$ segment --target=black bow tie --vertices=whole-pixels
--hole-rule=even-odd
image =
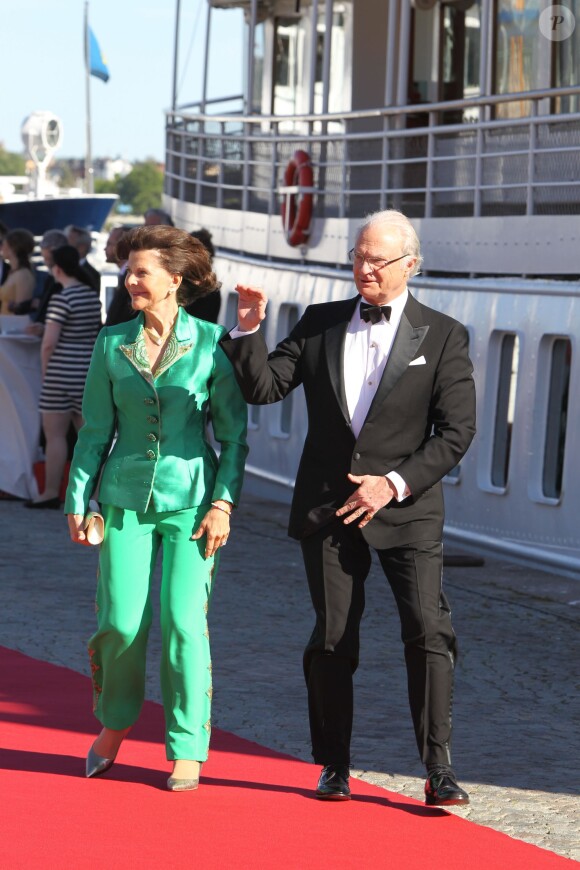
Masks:
[[[360,316],[365,322],[369,322],[373,324],[379,323],[383,317],[388,322],[390,321],[391,311],[391,306],[387,305],[383,306],[372,305],[372,304],[361,301],[360,306]]]

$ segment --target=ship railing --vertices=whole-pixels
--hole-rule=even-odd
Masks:
[[[374,210],[394,205],[413,217],[567,214],[580,213],[580,112],[563,110],[580,106],[580,87],[569,87],[336,114],[287,116],[224,114],[201,112],[199,103],[167,114],[166,194],[186,202],[273,214],[279,211],[285,169],[296,148],[308,151],[315,167],[316,216],[356,218]],[[240,98],[234,97],[217,99],[214,104]]]
[[[231,103],[237,103],[240,107],[238,111],[240,114],[243,110],[243,95],[239,94],[229,96],[205,99],[207,100],[203,101],[200,100],[185,104],[179,106],[177,111],[181,113],[187,110],[194,110],[198,113],[203,113],[204,109],[210,106],[214,107],[220,105],[226,106]]]

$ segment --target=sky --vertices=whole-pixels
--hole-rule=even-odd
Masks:
[[[164,111],[171,107],[176,0],[89,0],[89,21],[110,72],[108,83],[91,76],[92,157],[120,157],[132,161],[151,158],[164,161]],[[86,146],[86,109],[83,28],[85,0],[1,0],[0,17],[0,142],[9,151],[23,152],[20,130],[23,120],[33,111],[48,110],[61,119],[64,135],[57,157],[84,157]],[[209,68],[208,97],[221,97],[241,93],[243,61],[243,16],[241,10],[213,10],[211,20],[212,48]],[[196,101],[201,97],[207,6],[207,0],[181,0],[178,105]]]

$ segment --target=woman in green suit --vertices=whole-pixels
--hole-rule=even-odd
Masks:
[[[98,629],[89,642],[96,715],[104,727],[88,753],[86,774],[90,777],[106,772],[113,763],[123,739],[139,715],[144,697],[146,644],[151,621],[151,580],[158,550],[164,546],[160,613],[162,637],[161,683],[166,723],[166,752],[174,767],[167,786],[174,791],[196,788],[209,745],[212,687],[207,612],[219,551],[228,539],[231,512],[240,497],[246,451],[247,411],[230,364],[218,343],[224,328],[188,316],[182,307],[193,300],[179,291],[184,278],[199,296],[218,286],[204,245],[183,231],[167,226],[138,227],[122,237],[118,247],[119,258],[128,261],[125,283],[137,318],[102,330],[95,346],[83,398],[84,420],[72,462],[65,505],[72,541],[84,544],[87,508],[98,482],[105,530],[100,556],[97,595]],[[208,413],[221,450],[219,460],[205,436]]]

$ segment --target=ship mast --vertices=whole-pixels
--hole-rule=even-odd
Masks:
[[[176,0],[175,23],[174,48],[173,82],[172,99],[172,109],[175,113],[177,106],[177,85],[178,63],[179,36],[180,18],[180,8],[181,4],[180,0]]]
[[[91,129],[90,76],[89,43],[89,1],[85,0],[84,11],[84,39],[85,61],[85,80],[86,102],[86,144],[85,167],[85,183],[86,193],[94,193],[94,178],[92,160]]]

